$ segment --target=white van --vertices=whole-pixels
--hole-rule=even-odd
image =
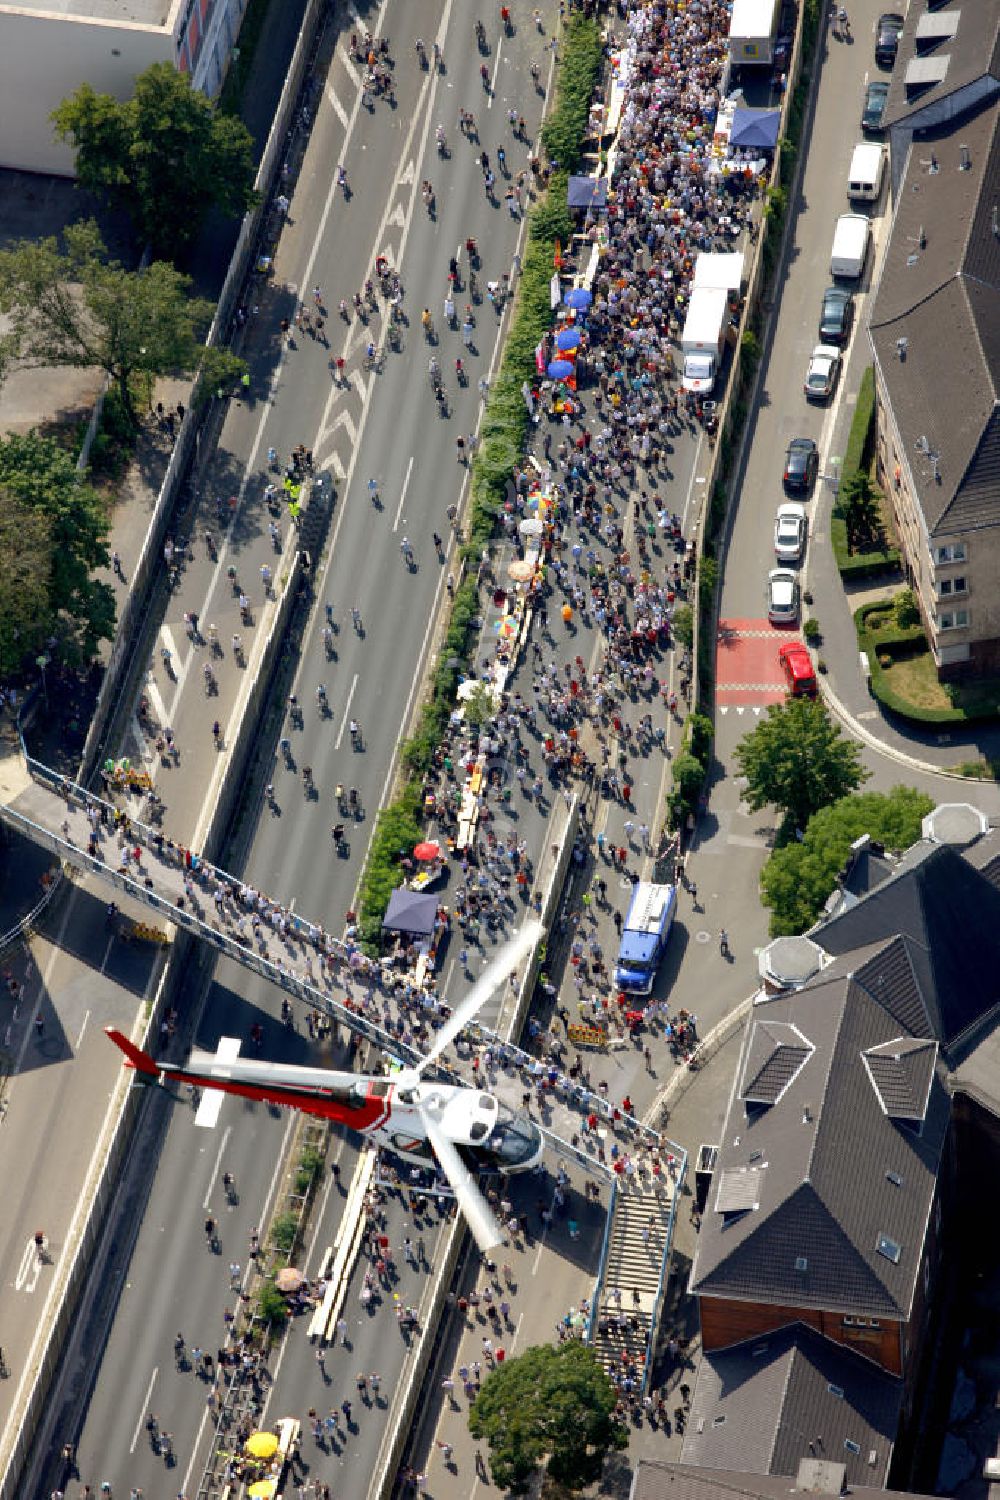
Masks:
[[[864,214],[842,214],[837,221],[831,253],[830,269],[833,277],[856,280],[862,275],[867,257],[871,230],[870,222]]]
[[[854,147],[848,175],[847,194],[849,199],[874,202],[880,195],[884,168],[885,153],[881,144],[863,141]]]

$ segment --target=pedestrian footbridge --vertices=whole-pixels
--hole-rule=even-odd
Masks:
[[[0,819],[50,851],[66,868],[96,877],[115,895],[127,898],[149,911],[148,929],[182,929],[245,968],[275,983],[284,993],[323,1012],[391,1057],[415,1063],[420,1056],[362,1008],[382,974],[354,942],[331,936],[319,925],[257,891],[258,928],[248,925],[243,882],[153,829],[126,816],[118,807],[24,755],[0,759]],[[641,1146],[658,1146],[659,1138],[636,1121],[614,1117],[606,1100],[562,1076],[539,1089],[536,1060],[481,1025],[469,1029],[448,1052],[444,1071],[472,1085],[487,1086],[516,1112],[525,1109],[525,1094],[532,1095],[531,1109],[554,1152],[605,1178],[611,1174],[614,1159]],[[491,1060],[485,1079],[479,1066],[484,1055]],[[597,1128],[586,1128],[587,1116],[598,1118]]]

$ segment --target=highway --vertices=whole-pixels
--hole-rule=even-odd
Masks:
[[[429,386],[419,311],[428,305],[440,329],[449,258],[471,233],[482,249],[481,281],[510,269],[522,228],[504,206],[487,204],[477,153],[504,144],[515,171],[526,159],[506,124],[508,106],[525,115],[532,136],[544,101],[529,79],[530,60],[550,72],[544,37],[524,26],[503,41],[492,27],[489,61],[495,92],[484,95],[471,21],[459,8],[388,4],[365,19],[392,39],[398,107],[362,111],[354,66],[339,43],[276,260],[273,285],[262,293],[247,345],[253,380],[251,398],[230,408],[212,471],[201,480],[204,513],[213,525],[213,497],[240,494],[238,515],[213,561],[196,530],[188,563],[160,630],[146,692],[159,722],[172,728],[185,766],[205,763],[203,796],[171,798],[170,775],[140,737],[131,745],[154,769],[167,806],[165,829],[195,845],[227,756],[211,751],[210,720],[228,721],[238,681],[228,644],[239,618],[226,570],[232,566],[258,606],[261,563],[280,566],[268,535],[263,493],[269,445],[285,456],[301,442],[336,479],[337,501],[318,591],[339,624],[335,662],[325,661],[319,610],[304,641],[294,687],[305,705],[304,727],[292,733],[296,766],[312,765],[320,803],[305,798],[300,774],[275,768],[278,716],[262,731],[263,780],[274,779],[278,813],[260,812],[244,870],[246,878],[337,930],[353,898],[373,814],[391,781],[397,745],[426,659],[434,610],[453,562],[435,559],[430,532],[448,533],[446,508],[463,500],[467,473],[454,459],[454,436],[475,431],[480,403],[475,382],[490,371],[503,330],[487,305],[476,307],[475,353],[464,350],[459,333],[443,333],[438,351],[454,414],[442,421]],[[142,1424],[150,1409],[173,1434],[178,1463],[169,1481],[174,1491],[196,1489],[205,1452],[206,1389],[194,1375],[173,1368],[174,1334],[212,1350],[224,1337],[231,1259],[245,1267],[248,1233],[266,1218],[291,1127],[286,1117],[227,1099],[215,1131],[196,1130],[189,1103],[156,1100],[150,1113],[141,1197],[129,1203],[130,1222],[60,1394],[60,1411],[78,1414],[79,1472],[91,1483],[163,1493],[162,1460],[153,1455]],[[245,1038],[255,1019],[265,1027],[264,1054],[280,1060],[305,1057],[306,1041],[277,1022],[278,997],[264,983],[221,963],[197,1024],[196,1042],[213,1049],[222,1034]],[[380,252],[401,270],[410,321],[400,354],[386,353],[380,372],[364,370],[365,328],[338,320],[336,304],[362,286]],[[295,290],[321,288],[333,352],[342,344],[350,380],[346,390],[332,382],[327,348],[301,334],[281,352],[277,322],[294,311]],[[334,858],[330,836],[332,793],[336,781],[358,787],[365,814],[346,859]],[[184,614],[215,624],[224,649],[217,698],[205,699],[199,677],[209,647],[186,640]],[[342,1200],[327,1184],[310,1253],[332,1240]],[[420,69],[412,45],[420,34],[444,48],[441,71]],[[481,146],[464,141],[456,128],[460,106],[478,114]],[[388,1390],[403,1353],[396,1337],[378,1356]],[[209,1252],[202,1227],[209,1206],[222,1222],[220,1255]],[[340,1490],[363,1493],[365,1465],[348,1465]],[[237,1179],[239,1203],[224,1206],[218,1180],[226,1169]],[[421,203],[420,184],[428,176],[436,186],[437,216],[432,221]],[[459,393],[450,370],[459,351],[470,365],[470,384]],[[351,753],[347,713],[362,723],[364,752]],[[452,156],[440,161],[433,141],[438,120],[445,128]],[[326,685],[333,716],[321,717],[313,697],[318,682]],[[413,541],[417,567],[405,569],[398,544],[404,535]],[[349,199],[336,189],[334,165],[344,163],[352,189]],[[368,496],[368,477],[377,477],[384,505],[376,510]],[[163,645],[172,652],[173,679],[158,664]],[[361,609],[363,634],[350,628],[350,607]],[[344,1147],[344,1177],[351,1171],[353,1148]],[[381,1436],[369,1422],[371,1457]],[[166,1110],[162,1148],[156,1131]]]

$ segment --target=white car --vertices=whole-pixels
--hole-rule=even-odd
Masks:
[[[806,511],[804,506],[797,502],[784,502],[778,507],[775,524],[774,537],[774,548],[777,559],[781,562],[797,562],[802,556],[805,544],[806,532]]]
[[[819,344],[813,348],[803,389],[808,399],[825,400],[832,394],[839,372],[841,357],[839,349],[833,345]]]
[[[799,585],[796,573],[789,568],[775,568],[768,573],[767,602],[768,619],[771,623],[779,625],[793,625],[798,622],[799,612]]]

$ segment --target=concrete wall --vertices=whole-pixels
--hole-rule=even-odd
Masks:
[[[83,82],[123,100],[131,95],[135,77],[153,63],[175,60],[173,36],[158,27],[90,21],[52,13],[4,9],[0,11],[0,166],[72,177],[72,151],[56,141],[48,115]]]
[[[190,75],[195,86],[214,98],[222,85],[248,0],[158,0],[132,0],[138,12],[148,17],[148,23],[98,19],[52,12],[0,7],[0,166],[63,176],[73,176],[72,151],[55,140],[49,114],[83,82],[120,100],[132,96],[135,78],[152,64],[165,61]]]

